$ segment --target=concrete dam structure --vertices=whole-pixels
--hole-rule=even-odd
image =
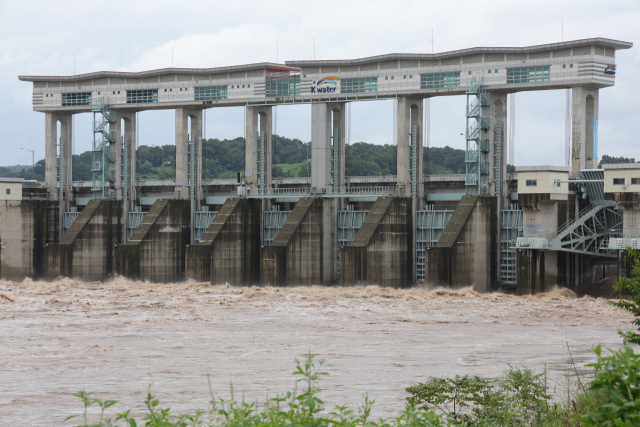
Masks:
[[[632,48],[632,43],[600,38],[517,48],[474,48],[435,54],[392,54],[349,60],[289,61],[284,64],[266,63],[204,69],[165,69],[136,72],[99,72],[70,76],[19,76],[20,80],[33,83],[33,110],[45,114],[45,182],[0,179],[0,274],[5,279],[72,277],[88,281],[104,280],[113,275],[164,283],[191,279],[236,285],[349,285],[367,283],[399,288],[423,284],[457,287],[473,285],[478,292],[502,289],[524,294],[545,291],[553,284],[578,289],[627,266],[622,249],[636,245],[636,213],[639,207],[640,168],[635,165],[597,165],[598,91],[615,85],[615,51]],[[571,166],[516,167],[516,172],[507,173],[506,143],[508,95],[518,91],[572,89]],[[378,99],[394,99],[397,176],[345,176],[347,104]],[[465,174],[427,175],[423,163],[424,99],[453,95],[466,96]],[[245,171],[235,179],[203,179],[203,111],[239,105],[246,109]],[[309,178],[272,178],[274,105],[311,104],[311,169]],[[136,179],[137,112],[156,109],[175,109],[176,178],[169,180],[143,181]],[[93,181],[72,181],[73,114],[93,113]]]

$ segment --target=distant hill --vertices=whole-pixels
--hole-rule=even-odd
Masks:
[[[364,142],[356,142],[345,147],[346,176],[371,176],[396,174],[396,153],[395,146],[389,144],[377,145]],[[208,139],[203,142],[203,175],[205,179],[216,178],[235,177],[238,171],[244,174],[244,137],[228,140]],[[274,149],[273,177],[307,176],[307,164],[310,154],[309,143],[296,139],[290,139],[277,135]],[[137,152],[137,179],[175,179],[175,144],[161,146],[139,146]],[[447,147],[433,147],[424,151],[425,173],[438,174],[464,173],[464,150]],[[73,181],[92,180],[91,164],[93,153],[89,151],[73,156]],[[20,177],[31,180],[31,166],[12,166],[0,167],[0,177]],[[44,180],[44,160],[39,160],[35,166],[36,180]]]

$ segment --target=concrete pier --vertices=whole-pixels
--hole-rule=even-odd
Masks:
[[[386,287],[403,288],[412,286],[414,282],[412,204],[412,198],[379,197],[374,204],[351,245],[340,248],[340,284],[344,286],[359,284],[373,284]]]
[[[13,280],[20,281],[26,278],[41,279],[45,278],[45,257],[46,245],[58,242],[59,238],[59,218],[60,210],[58,201],[42,200],[27,200],[13,201],[5,200],[0,203],[0,236],[2,240],[2,245],[0,251],[0,276],[5,280]]]
[[[216,215],[207,230],[198,244],[189,246],[186,252],[186,277],[201,281],[207,281],[214,285],[227,283],[237,286],[250,286],[260,283],[260,249],[261,201],[256,199],[248,199],[235,198],[228,199]]]
[[[122,242],[122,202],[96,199],[90,201],[57,244],[49,244],[46,248],[45,264],[47,280],[54,280],[59,277],[71,277],[86,281],[102,281],[112,276],[114,272],[114,247]]]
[[[126,244],[115,246],[115,273],[125,277],[161,283],[167,283],[183,281],[185,272],[185,257],[186,245],[190,242],[191,207],[189,201],[164,199],[156,201]]]
[[[334,248],[333,241],[330,247],[326,248],[324,236],[326,232],[333,233],[335,222],[323,223],[325,209],[332,209],[333,200],[310,197],[300,199],[286,221],[272,245],[262,247],[261,260],[261,283],[266,286],[331,285],[335,283],[335,277],[333,273]]]
[[[497,199],[492,197],[464,196],[456,208],[436,246],[428,249],[425,258],[425,275],[427,284],[455,288],[473,285],[475,291],[484,292],[492,290],[494,285],[498,283],[498,264],[497,260],[498,252],[497,230],[498,225],[495,220],[497,216]]]

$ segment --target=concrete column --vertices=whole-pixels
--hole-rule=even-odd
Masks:
[[[258,138],[260,132],[264,132],[265,140],[264,148],[265,152],[265,163],[264,167],[265,177],[265,188],[271,188],[272,165],[272,106],[253,106],[251,107],[246,107],[246,132],[245,155],[245,176],[247,191],[252,192],[257,191],[258,181]]]
[[[115,159],[115,163],[111,165],[111,169],[110,172],[115,179],[115,198],[122,201],[122,139],[121,118],[118,111],[116,114],[116,122],[109,125],[109,131],[114,136],[115,142],[112,146],[111,150],[114,154]]]
[[[495,197],[497,184],[496,179],[497,174],[496,165],[498,162],[496,151],[496,147],[497,125],[498,121],[502,121],[502,131],[501,166],[501,192],[503,196],[505,195],[506,177],[506,168],[507,158],[506,154],[507,116],[507,94],[499,92],[488,92],[491,105],[483,108],[483,117],[489,120],[491,128],[489,132],[483,133],[483,138],[488,140],[489,153],[482,153],[482,160],[488,162],[489,166],[489,175],[482,176],[482,184],[487,186],[487,194]]]
[[[73,184],[72,186],[73,168],[72,160],[73,148],[72,144],[73,140],[73,113],[65,113],[60,115],[61,117],[61,134],[63,138],[63,154],[64,172],[62,188],[64,189],[65,198],[66,202],[65,207],[65,211],[67,209],[69,202],[73,200]]]
[[[57,159],[57,150],[56,146],[57,132],[57,115],[54,113],[46,112],[45,115],[45,184],[53,199],[57,200],[57,175],[56,171]]]
[[[417,139],[417,148],[416,152],[417,160],[417,179],[418,183],[417,188],[418,197],[423,197],[424,193],[423,184],[423,151],[422,146],[423,116],[422,99],[406,97],[398,98],[397,121],[397,189],[396,196],[401,197],[411,197],[411,131],[413,124],[417,125],[418,132]]]
[[[113,131],[116,141],[114,149],[116,163],[113,170],[115,175],[116,196],[119,201],[123,196],[123,178],[124,172],[122,161],[122,149],[123,137],[127,137],[128,152],[127,169],[128,177],[127,181],[128,191],[128,201],[135,199],[135,195],[136,151],[136,112],[128,110],[117,110],[117,121],[111,125],[110,131]]]
[[[599,88],[575,87],[572,90],[572,172],[576,173],[583,169],[592,169],[597,168],[598,161],[594,157],[594,143],[597,135],[593,128],[597,125],[599,105]]]
[[[339,132],[338,148],[339,154],[338,178],[340,187],[343,187],[345,182],[345,138],[346,134],[345,115],[345,103],[339,102],[334,102],[330,103],[322,103],[312,104],[312,137],[311,148],[312,152],[311,159],[311,187],[319,190],[327,188],[332,186],[331,165],[334,129],[338,128]]]
[[[314,103],[312,106],[312,121],[311,144],[311,188],[319,190],[326,189],[330,184],[331,136],[331,111],[328,103]]]
[[[188,161],[189,157],[188,148],[188,139],[192,133],[195,140],[195,147],[194,178],[196,185],[196,199],[200,199],[202,195],[202,186],[201,182],[202,172],[202,110],[196,109],[176,108],[176,123],[175,127],[176,137],[175,141],[176,145],[176,191],[180,194],[179,198],[184,199],[189,199],[188,178]],[[189,130],[188,121],[191,117],[191,128]]]

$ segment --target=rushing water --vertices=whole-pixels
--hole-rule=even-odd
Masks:
[[[535,296],[519,297],[497,293],[480,295],[470,288],[455,290],[418,288],[399,290],[371,286],[355,287],[238,288],[197,283],[157,284],[117,279],[104,283],[88,283],[65,279],[52,282],[0,282],[0,425],[61,425],[66,416],[81,411],[80,401],[71,394],[81,389],[97,392],[98,397],[118,400],[117,411],[142,403],[149,383],[164,404],[183,411],[206,407],[209,398],[206,374],[210,376],[215,393],[226,397],[231,380],[237,396],[253,401],[293,388],[294,359],[310,351],[322,355],[329,376],[322,380],[323,398],[328,405],[348,402],[357,407],[364,392],[376,400],[374,415],[392,416],[404,405],[404,388],[433,376],[474,375],[497,376],[512,364],[523,363],[540,371],[546,365],[552,386],[562,388],[573,359],[581,376],[589,373],[580,367],[594,358],[590,349],[599,343],[612,348],[621,345],[615,330],[630,328],[630,316],[601,299],[579,298],[565,288]]]

